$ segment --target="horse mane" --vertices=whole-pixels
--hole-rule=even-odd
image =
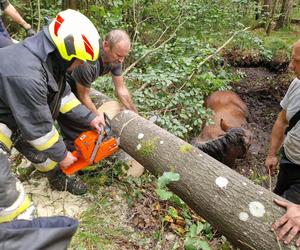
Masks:
[[[231,128],[226,134],[216,139],[202,143],[197,143],[193,145],[197,147],[201,150],[217,160],[227,165],[231,165],[234,163],[235,157],[233,160],[231,155],[229,155],[230,149],[235,148],[240,151],[242,146],[242,150],[243,154],[246,154],[247,150],[246,142],[245,142],[244,138],[245,134],[245,130],[242,128]]]

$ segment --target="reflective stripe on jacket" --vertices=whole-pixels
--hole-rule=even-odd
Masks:
[[[38,171],[43,172],[47,172],[55,168],[58,163],[48,158],[45,162],[41,163],[33,163],[33,165]]]

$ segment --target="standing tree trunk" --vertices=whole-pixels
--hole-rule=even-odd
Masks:
[[[274,18],[275,13],[278,0],[273,0],[273,4],[272,5],[271,10],[267,23],[266,30],[266,34],[269,35],[270,35],[271,29],[272,29],[272,25]]]
[[[112,122],[113,129],[120,137],[120,147],[139,162],[153,174],[157,176],[161,175],[165,172],[172,171],[180,174],[180,180],[169,185],[169,188],[189,205],[196,213],[203,217],[212,224],[235,245],[243,249],[262,249],[266,250],[283,249],[290,249],[291,246],[281,245],[277,242],[275,234],[271,230],[271,224],[284,213],[284,210],[273,203],[274,198],[280,198],[273,193],[262,187],[255,184],[251,181],[187,143],[147,120],[130,111],[123,111],[116,115]]]
[[[283,0],[282,3],[280,14],[279,18],[276,25],[276,29],[278,29],[283,28],[288,26],[289,22],[289,18],[292,8],[293,4],[293,0]]]
[[[263,0],[262,13],[262,19],[263,17],[266,21],[268,19],[270,12],[272,0]]]
[[[255,4],[256,2],[255,7],[255,20],[258,20],[260,18],[260,14],[261,14],[259,10],[260,2],[260,0],[255,0]]]
[[[266,28],[268,19],[269,19],[271,6],[272,0],[255,0],[256,2],[255,18],[257,22],[255,28],[259,28],[263,27]]]
[[[63,10],[68,9],[72,9],[77,10],[78,2],[78,0],[62,0],[62,8]]]

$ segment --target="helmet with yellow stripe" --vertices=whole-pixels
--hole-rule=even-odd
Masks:
[[[59,13],[54,20],[50,23],[49,27],[49,31],[50,35],[62,58],[68,61],[72,60],[72,58],[77,58],[84,61],[88,60],[91,61],[95,61],[98,59],[100,47],[100,37],[97,30],[90,20],[85,16],[79,12],[74,10],[69,9]]]

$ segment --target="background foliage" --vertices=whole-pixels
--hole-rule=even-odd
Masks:
[[[87,0],[85,1],[77,1],[77,7],[95,23],[102,37],[111,29],[120,28],[127,30],[131,36],[133,44],[131,53],[123,68],[125,68],[142,57],[138,64],[126,73],[127,84],[132,91],[134,100],[141,115],[148,117],[156,113],[160,118],[158,124],[181,138],[188,139],[198,134],[203,124],[207,119],[209,112],[203,108],[204,97],[215,90],[228,88],[228,84],[236,80],[238,76],[231,72],[222,58],[218,54],[198,69],[198,65],[208,56],[212,54],[235,32],[256,23],[255,16],[262,13],[262,2],[258,1],[242,0],[165,0],[158,1],[152,0],[121,0],[113,1]],[[286,50],[286,43],[280,39],[266,42],[249,32],[241,32],[233,41],[228,48],[260,55],[258,60],[269,61],[280,51]],[[54,17],[61,8],[63,1],[36,1],[26,0],[20,1],[12,0],[12,2],[32,24],[34,28],[42,27],[44,16]],[[96,82],[95,87],[104,92],[113,95],[110,77],[103,77]],[[16,25],[8,27],[16,38],[23,39],[24,31],[17,32]],[[287,58],[286,53],[279,53],[281,57]]]

